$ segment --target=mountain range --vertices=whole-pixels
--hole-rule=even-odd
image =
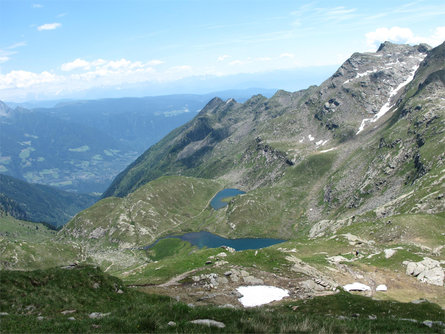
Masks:
[[[18,325],[18,314],[28,320],[19,328],[43,329],[50,322],[65,329],[94,327],[104,331],[198,331],[190,324],[199,319],[229,331],[258,332],[442,332],[444,327],[445,283],[445,42],[434,49],[426,45],[403,45],[384,42],[376,52],[354,53],[323,84],[295,92],[277,91],[271,98],[258,94],[244,101],[214,97],[189,121],[171,131],[118,174],[98,202],[77,214],[55,235],[41,228],[36,233],[44,242],[21,236],[19,231],[30,231],[29,225],[13,219],[3,223],[18,236],[14,240],[9,231],[0,233],[1,269],[45,269],[20,276],[7,271],[3,309],[13,315],[6,322],[8,329]],[[227,246],[200,248],[180,238],[181,233],[208,231],[226,238],[278,238],[273,246],[239,251]],[[25,309],[30,302],[16,299],[8,291],[18,286],[16,295],[27,296],[29,290],[34,301],[46,297],[48,282],[57,284],[58,294],[53,298],[73,305],[74,321],[51,314],[41,307],[36,311]],[[284,300],[253,309],[244,309],[240,287],[257,288],[265,285],[283,289],[288,294]],[[227,187],[242,190],[241,194],[223,199],[227,205],[219,209],[212,206],[212,200]],[[142,298],[147,294],[167,295],[168,309],[161,299],[148,303]],[[147,313],[156,315],[148,325],[141,322]],[[60,288],[60,277],[67,277],[68,288]],[[73,287],[81,289],[82,296],[72,296]],[[77,298],[85,298],[91,307],[78,303]],[[47,319],[34,320],[40,311]],[[92,311],[103,318],[92,320]],[[147,312],[147,304],[154,305],[154,310]],[[99,305],[99,296],[108,302]],[[47,269],[55,265],[63,266],[59,269]],[[110,300],[120,304],[111,308]],[[143,291],[142,297],[131,293]]]
[[[103,196],[104,200],[78,215],[65,228],[63,233],[86,236],[100,229],[100,240],[115,243],[145,245],[164,234],[199,228],[230,236],[250,236],[295,237],[302,234],[318,235],[353,222],[412,213],[439,213],[444,211],[443,190],[444,112],[444,44],[432,50],[426,45],[413,46],[393,44],[386,42],[374,53],[354,54],[328,79],[319,86],[293,93],[279,91],[270,99],[257,95],[242,103],[214,98],[189,122],[173,131],[149,149],[117,176]],[[225,187],[236,187],[248,193],[232,200],[223,212],[206,208],[208,197],[201,198],[201,193],[214,192]],[[169,216],[176,211],[175,218]]]
[[[102,193],[109,185],[115,176],[148,147],[155,143],[171,130],[183,124],[194,117],[210,98],[209,95],[189,95],[164,96],[76,101],[62,101],[49,108],[35,108],[31,110],[16,106],[14,110],[4,103],[0,102],[0,172],[33,183],[39,183],[54,186],[64,190],[86,193]],[[253,90],[271,94],[270,90],[252,89],[217,92],[222,96],[234,95],[245,100]]]

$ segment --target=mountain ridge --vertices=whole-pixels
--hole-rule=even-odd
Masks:
[[[102,238],[95,239],[95,243],[109,242],[120,247],[129,247],[128,240],[139,246],[138,239],[146,244],[167,233],[204,229],[229,237],[249,236],[286,238],[301,235],[318,236],[357,222],[403,214],[420,213],[434,214],[442,212],[445,208],[440,198],[443,186],[443,158],[434,152],[443,152],[445,143],[441,137],[444,131],[443,82],[440,77],[445,57],[442,46],[428,51],[429,57],[424,53],[426,47],[386,45],[379,53],[355,54],[331,77],[320,86],[293,93],[279,91],[270,99],[257,95],[241,104],[233,100],[212,99],[193,120],[173,131],[149,149],[115,179],[104,199],[95,205],[94,219],[90,218],[87,210],[65,227],[66,235],[81,240],[90,240],[89,235],[99,228]],[[246,191],[245,195],[232,199],[224,210],[213,211],[203,198],[200,202],[203,214],[199,216],[181,216],[179,225],[161,217],[153,226],[148,212],[153,211],[143,198],[153,192],[165,191],[165,184],[183,183],[190,178],[203,181],[206,189],[210,181],[219,184],[216,188],[236,187]],[[140,198],[140,227],[154,231],[150,235],[126,232],[119,238],[110,237],[117,230],[123,230],[118,225],[130,220],[134,196],[136,192]],[[385,106],[385,114],[356,134],[367,114],[360,110],[359,117],[349,118],[352,109],[345,102],[356,98],[356,104],[364,103],[368,95],[374,116]],[[110,203],[127,203],[124,216],[118,217],[109,211]],[[361,86],[370,87],[369,91],[345,95],[353,89],[359,92]],[[173,184],[166,206],[175,198]],[[373,68],[374,60],[383,65],[381,70]],[[338,123],[337,127],[328,126],[327,119]],[[345,116],[340,122],[329,115]],[[381,52],[386,49],[392,52],[387,57]],[[394,69],[380,60],[385,57]],[[72,231],[86,228],[82,235]],[[395,78],[376,80],[394,74]],[[377,101],[374,91],[381,91]],[[321,118],[316,114],[321,111],[325,113]],[[156,232],[155,225],[163,227]],[[419,67],[414,76],[413,69]]]
[[[250,143],[244,143],[239,146],[248,147],[258,137],[271,143],[280,141],[279,145],[294,146],[299,153],[305,155],[305,150],[312,151],[311,144],[322,146],[329,142],[342,142],[353,138],[355,133],[359,131],[368,114],[375,118],[383,108],[388,109],[392,106],[396,89],[401,90],[401,86],[425,57],[426,47],[422,46],[395,45],[386,43],[377,53],[354,54],[328,79],[318,87],[313,87],[294,93],[279,91],[269,99],[253,97],[241,105],[231,100],[211,100],[196,119],[177,129],[147,151],[116,177],[112,184],[104,193],[103,197],[114,195],[122,196],[160,175],[177,173],[186,175],[202,177],[221,177],[224,172],[218,173],[210,168],[203,167],[204,171],[194,171],[187,167],[187,161],[180,158],[184,156],[192,157],[195,164],[202,163],[202,156],[207,156],[206,160],[215,155],[215,144],[210,137],[205,143],[202,138],[188,143],[188,147],[183,147],[183,152],[176,152],[193,130],[209,134],[209,124],[206,130],[199,128],[201,122],[202,127],[206,116],[206,122],[214,122],[214,132],[228,131],[235,135],[221,138],[220,152],[233,141],[250,139]],[[278,123],[274,136],[265,125],[266,121],[272,124]],[[218,161],[222,165],[231,163],[225,160],[231,154],[226,152]],[[169,167],[160,164],[165,158],[170,156],[171,162],[167,162]],[[295,163],[299,159],[297,155],[287,157]],[[222,119],[227,122],[226,127],[217,124]],[[388,50],[393,53],[383,54],[384,50]],[[125,190],[119,190],[119,184],[123,186]],[[376,120],[386,114],[382,112]],[[151,160],[150,155],[159,157]],[[364,86],[368,92],[363,95]],[[303,145],[294,145],[300,141]],[[229,126],[230,122],[238,123]],[[217,113],[218,117],[211,116]],[[289,155],[288,151],[282,153]]]

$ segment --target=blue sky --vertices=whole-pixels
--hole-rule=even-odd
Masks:
[[[172,91],[181,82],[193,82],[190,93],[210,87],[211,81],[224,79],[226,89],[234,88],[241,75],[250,75],[250,83],[258,77],[258,87],[268,85],[263,74],[276,72],[283,77],[283,88],[290,90],[298,88],[298,76],[294,88],[284,74],[296,69],[325,68],[330,69],[339,65],[353,53],[374,50],[384,40],[414,44],[425,42],[434,46],[445,40],[445,0],[399,1],[395,0],[353,1],[258,1],[248,0],[142,1],[57,0],[50,1],[0,0],[0,100],[14,101],[76,97],[88,91],[124,90],[127,95],[131,93],[131,87],[146,86],[145,95]]]

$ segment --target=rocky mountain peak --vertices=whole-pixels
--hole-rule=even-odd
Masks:
[[[412,46],[405,44],[396,44],[389,42],[384,42],[376,52],[355,53],[347,60],[341,66],[332,77],[325,81],[320,87],[318,101],[313,101],[312,106],[317,108],[316,117],[329,129],[337,128],[346,123],[350,126],[355,123],[355,130],[357,134],[364,130],[368,123],[376,122],[391,109],[403,87],[407,85],[413,78],[416,71],[427,54],[429,46],[425,45]],[[334,94],[340,106],[335,108],[326,108],[327,104]]]

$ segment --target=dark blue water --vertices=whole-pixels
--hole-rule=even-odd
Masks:
[[[211,233],[206,231],[202,231],[198,232],[194,232],[188,233],[182,235],[174,236],[169,236],[165,238],[178,238],[185,241],[189,242],[193,245],[199,248],[207,247],[208,248],[217,248],[221,246],[228,246],[233,248],[238,251],[241,250],[254,249],[258,249],[270,246],[279,243],[286,241],[282,239],[262,238],[250,238],[228,239]],[[146,248],[150,248],[155,245],[159,241],[157,241]]]
[[[232,197],[240,194],[244,194],[245,192],[238,189],[231,188],[225,189],[224,189],[217,193],[213,198],[210,203],[213,209],[217,210],[224,207],[228,205],[228,204],[229,203],[221,201],[225,198]]]

